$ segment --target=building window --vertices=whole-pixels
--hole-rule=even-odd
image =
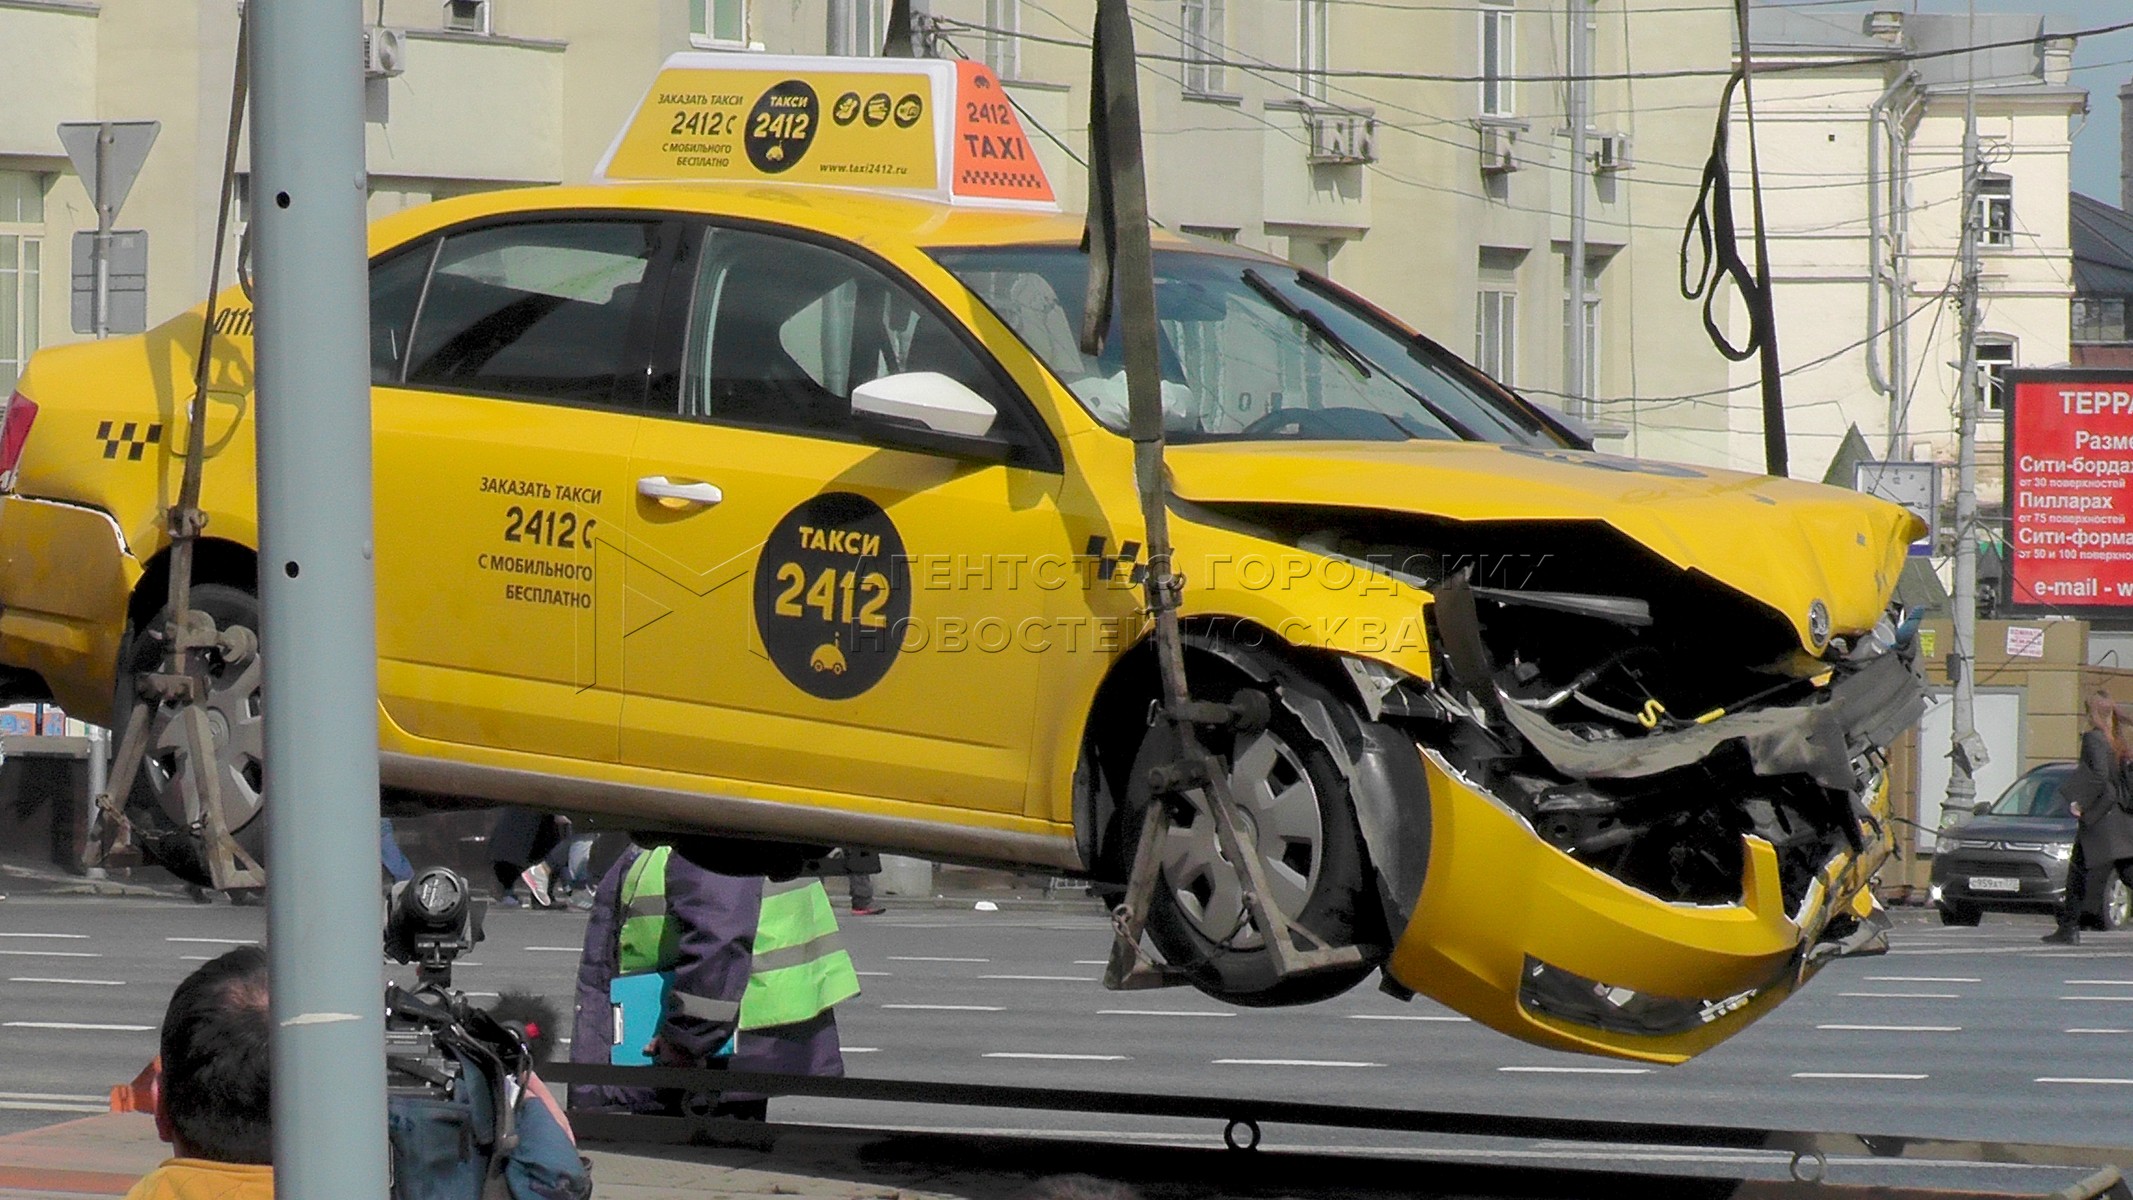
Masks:
[[[1327,80],[1330,0],[1298,0],[1298,91],[1304,98],[1324,101],[1328,98]]]
[[[45,175],[0,170],[0,395],[11,391],[30,356],[40,345]]]
[[[2015,364],[2015,344],[2010,339],[1980,338],[1976,348],[1980,411],[1984,417],[2005,416],[2007,396],[2006,371]]]
[[[692,41],[723,45],[745,45],[747,39],[746,0],[690,0]]]
[[[489,0],[444,0],[444,28],[448,30],[486,35],[492,33]]]
[[[1478,293],[1475,363],[1482,371],[1508,387],[1513,385],[1516,344],[1516,293],[1508,290],[1485,289]]]
[[[831,0],[829,7],[830,26],[828,43],[831,54],[845,56],[879,56],[884,45],[886,29],[885,5],[879,0]]]
[[[1999,175],[1983,175],[1977,181],[1974,218],[1978,225],[1980,245],[1990,247],[2007,247],[2013,245],[2012,182],[2010,177]]]
[[[1480,10],[1479,50],[1481,83],[1480,113],[1484,116],[1507,117],[1515,115],[1514,98],[1515,55],[1514,10],[1507,4],[1488,0]]]
[[[2073,300],[2071,341],[2082,344],[2112,344],[2133,341],[2128,335],[2128,298],[2123,296],[2078,296]]]
[[[1182,31],[1183,85],[1188,93],[1213,94],[1222,92],[1224,79],[1221,61],[1224,38],[1224,0],[1183,0],[1181,26]]]
[[[985,61],[1000,78],[1011,79],[1020,77],[1021,9],[1020,0],[986,0],[986,24],[988,28],[985,46]]]

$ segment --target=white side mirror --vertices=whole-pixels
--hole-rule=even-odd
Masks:
[[[852,394],[853,413],[917,423],[937,433],[980,438],[989,432],[998,416],[994,405],[957,380],[938,372],[916,371],[882,377],[860,384]]]

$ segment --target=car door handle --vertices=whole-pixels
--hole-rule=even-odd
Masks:
[[[720,503],[723,499],[722,490],[714,484],[707,482],[684,483],[674,481],[665,476],[645,476],[637,481],[637,491],[640,496],[665,501],[679,501],[690,504],[710,506]]]

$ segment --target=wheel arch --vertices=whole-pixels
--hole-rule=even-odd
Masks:
[[[236,587],[257,595],[257,551],[241,543],[221,538],[202,537],[195,543],[192,583],[218,583]],[[165,545],[146,563],[128,603],[127,624],[129,630],[139,630],[162,609],[168,598],[171,546]]]

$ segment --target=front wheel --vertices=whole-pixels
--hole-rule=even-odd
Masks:
[[[1268,661],[1272,717],[1264,730],[1208,730],[1202,734],[1237,803],[1241,838],[1255,852],[1270,886],[1269,904],[1328,946],[1349,946],[1370,939],[1375,920],[1367,861],[1348,786],[1331,749],[1282,702],[1284,693],[1302,694],[1333,711],[1346,703],[1286,666]],[[1228,1003],[1259,1007],[1307,1003],[1346,992],[1376,967],[1370,962],[1283,979],[1278,976],[1272,950],[1245,905],[1246,879],[1223,852],[1205,796],[1172,797],[1172,823],[1161,857],[1161,876],[1145,927],[1158,950],[1202,991]],[[1177,743],[1166,724],[1150,727],[1134,760],[1125,816],[1128,829],[1125,862],[1133,860],[1146,807],[1152,800],[1148,772],[1175,757]],[[1228,703],[1241,690],[1263,685],[1217,660],[1195,656],[1192,683],[1196,696]]]
[[[2133,925],[2133,889],[2129,889],[2124,879],[2114,874],[2110,879],[2104,896],[2101,917],[2104,930],[2118,930]]]
[[[212,741],[212,770],[219,780],[225,818],[238,845],[263,862],[265,835],[263,782],[262,663],[257,649],[238,660],[215,659],[206,673],[204,702]],[[187,823],[183,791],[187,752],[176,708],[165,704],[151,714],[147,749],[126,801],[126,812],[147,857],[183,880],[205,886],[213,883],[204,830]],[[191,591],[191,607],[211,617],[218,630],[245,629],[255,648],[261,619],[258,599],[240,588],[218,584],[196,584]],[[118,720],[125,721],[137,697],[133,661],[121,661]],[[161,629],[168,620],[168,610],[159,612],[147,629]]]

